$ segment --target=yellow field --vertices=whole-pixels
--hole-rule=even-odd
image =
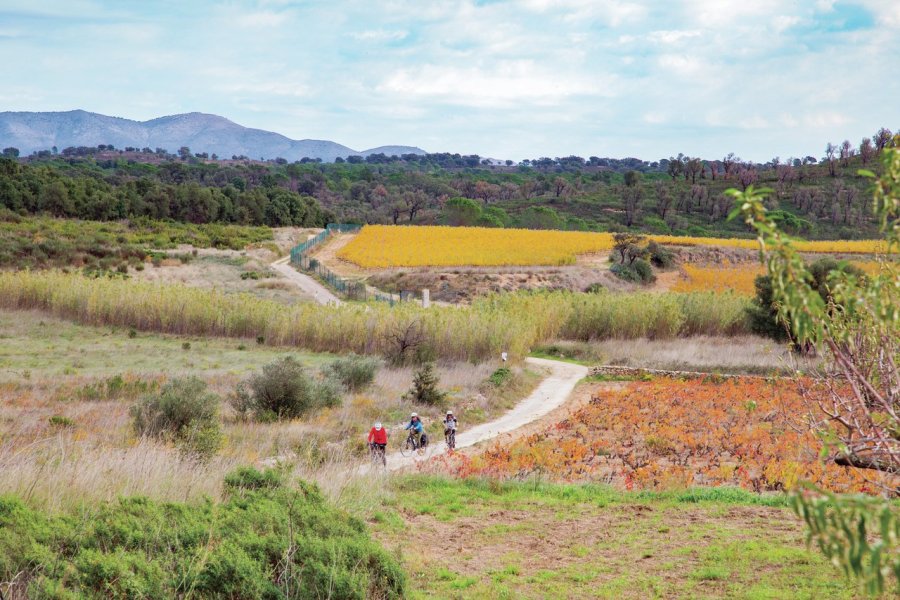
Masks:
[[[680,292],[708,291],[721,292],[731,291],[745,295],[755,295],[755,289],[754,282],[756,277],[765,273],[765,267],[757,263],[746,263],[742,264],[708,267],[686,264],[682,266],[684,277],[680,279],[672,286],[671,291]],[[873,261],[853,261],[853,265],[870,275],[877,273],[880,268],[880,263]]]
[[[751,295],[755,294],[754,279],[765,272],[765,267],[757,263],[748,263],[734,266],[714,267],[703,267],[690,264],[686,264],[682,267],[685,277],[678,280],[672,287],[672,291],[682,292],[695,291],[713,291],[718,292],[733,291],[740,294]]]
[[[365,268],[440,266],[529,266],[547,265],[554,266],[574,264],[577,255],[608,251],[613,248],[613,235],[608,233],[431,226],[398,226],[370,225],[363,228],[359,234],[337,253],[338,257]],[[831,253],[874,253],[882,249],[884,243],[877,241],[828,241],[798,242],[800,251]],[[706,245],[756,249],[756,240],[659,236],[648,236],[661,243],[675,245]]]

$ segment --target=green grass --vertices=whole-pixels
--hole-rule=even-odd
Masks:
[[[476,479],[452,480],[422,475],[398,477],[378,511],[378,519],[368,518],[375,534],[389,548],[404,548],[402,554],[415,598],[855,598],[855,589],[815,551],[805,549],[803,527],[788,507],[785,495],[759,495],[730,487],[657,492],[627,492],[600,485],[558,485],[535,481],[502,482]],[[428,532],[418,551],[403,545],[410,531]]]
[[[222,374],[245,375],[289,353],[305,364],[315,368],[333,360],[333,355],[298,352],[294,349],[259,345],[255,343],[224,338],[163,335],[131,331],[127,329],[84,326],[29,311],[0,311],[0,381],[65,376],[106,377],[126,372],[169,375],[194,374],[207,377]],[[185,343],[191,344],[188,349],[183,348]]]

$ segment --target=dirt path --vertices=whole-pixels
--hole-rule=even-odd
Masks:
[[[578,382],[588,374],[588,368],[580,365],[545,359],[528,357],[525,361],[531,365],[549,369],[550,373],[534,390],[531,394],[499,418],[464,430],[457,437],[457,449],[465,448],[513,431],[525,426],[543,417],[566,402],[569,398]],[[387,455],[387,470],[394,471],[413,466],[418,462],[428,460],[445,452],[446,446],[443,439],[433,440],[429,447],[431,451],[422,456],[403,457],[399,452],[392,452]],[[365,464],[360,467],[361,472],[369,471],[369,464]],[[402,430],[393,435],[406,435]]]
[[[299,272],[289,264],[290,257],[286,256],[270,264],[271,268],[281,274],[287,279],[306,293],[314,298],[315,301],[323,305],[328,304],[340,305],[341,301],[330,291],[313,278]]]

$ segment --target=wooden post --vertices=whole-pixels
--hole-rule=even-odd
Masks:
[[[430,291],[427,289],[423,289],[422,292],[422,304],[423,308],[429,308],[430,306]]]

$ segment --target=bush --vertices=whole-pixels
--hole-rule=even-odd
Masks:
[[[674,254],[669,249],[655,241],[651,240],[648,244],[647,249],[650,255],[650,262],[655,266],[662,269],[667,269],[674,266],[675,260]]]
[[[225,484],[226,500],[216,505],[209,501],[195,504],[163,503],[143,498],[126,498],[92,507],[82,507],[73,514],[51,515],[30,508],[18,499],[0,495],[0,581],[15,582],[3,592],[14,598],[173,598],[177,597],[262,599],[285,598],[288,585],[291,598],[397,599],[407,597],[406,578],[398,562],[370,538],[363,523],[329,506],[317,488],[302,481],[288,484],[280,473],[246,468],[227,475]]]
[[[212,455],[218,448],[222,437],[218,420],[219,399],[217,395],[207,391],[206,383],[195,377],[173,379],[161,388],[158,393],[147,395],[134,405],[131,410],[134,430],[138,435],[173,441],[184,450],[204,456]]]
[[[372,383],[380,364],[377,359],[360,356],[352,353],[334,361],[323,368],[323,375],[340,383],[350,391],[355,392],[364,389]]]
[[[649,263],[646,260],[637,258],[630,266],[637,274],[642,283],[647,284],[655,282],[656,278]]]
[[[612,266],[610,270],[613,274],[626,281],[643,284],[649,284],[654,282],[656,278],[649,263],[641,258],[636,258],[632,263],[619,263]]]
[[[435,370],[433,363],[427,363],[414,375],[413,385],[408,393],[408,397],[416,402],[431,405],[440,405],[446,397],[446,394],[438,389],[439,378]]]
[[[761,275],[756,278],[754,282],[756,293],[750,306],[746,309],[751,331],[755,334],[771,338],[778,341],[784,341],[790,338],[785,324],[779,317],[777,307],[774,302],[774,295],[770,275]],[[828,256],[817,260],[808,266],[811,277],[809,284],[813,290],[819,294],[826,303],[833,301],[828,282],[829,274],[836,271],[855,277],[864,277],[865,275],[859,268],[845,261],[838,261]]]
[[[512,374],[510,369],[507,367],[500,367],[487,379],[493,386],[499,387],[505,384],[510,378]]]
[[[331,382],[316,382],[307,372],[305,368],[294,357],[289,356],[264,366],[261,372],[253,375],[239,385],[231,400],[231,404],[240,415],[245,416],[249,414],[260,420],[272,420],[293,419],[322,408],[340,404],[340,393]]]

